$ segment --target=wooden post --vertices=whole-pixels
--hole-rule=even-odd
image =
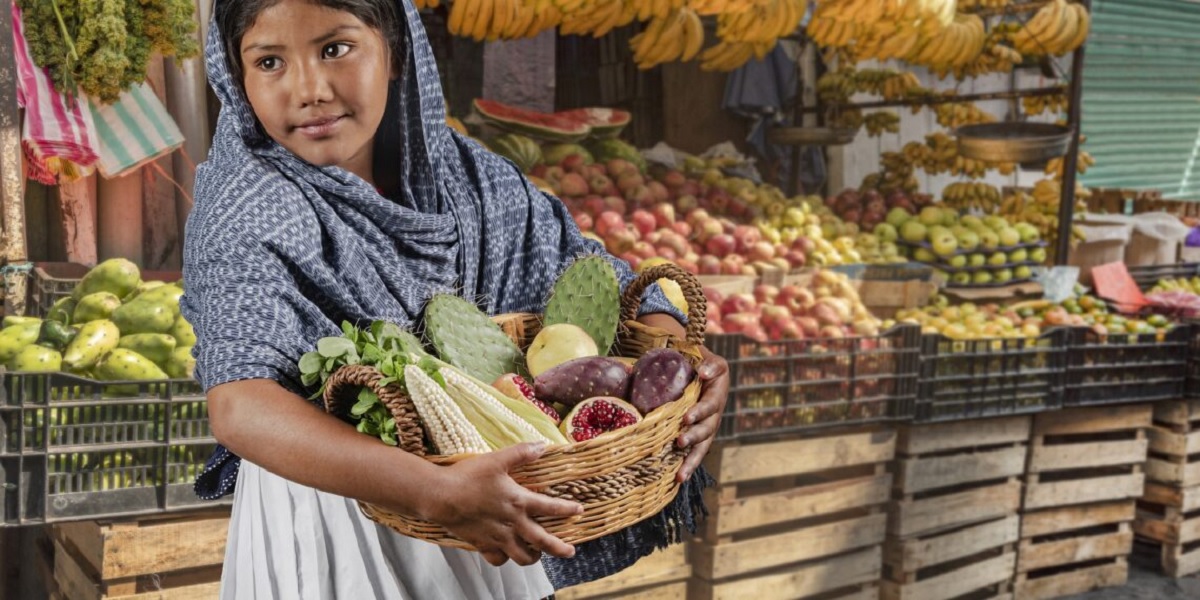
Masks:
[[[97,176],[93,175],[73,182],[60,184],[58,191],[58,196],[63,244],[67,261],[87,265],[97,264],[96,214]]]
[[[23,154],[21,148],[21,119],[16,100],[17,84],[10,58],[10,63],[0,78],[0,223],[4,233],[0,240],[0,252],[7,265],[20,265],[26,263],[28,258],[25,238],[24,177],[21,163]],[[27,273],[17,272],[12,275],[7,282],[4,307],[6,314],[23,314],[25,309]],[[6,32],[12,31],[12,14],[10,10],[0,10],[0,47],[0,56],[15,56],[13,37]]]
[[[122,177],[108,179],[101,177],[98,186],[98,258],[102,260],[119,257],[128,259],[139,265],[143,265],[142,244],[143,233],[142,194],[142,177],[140,172],[135,171]]]
[[[171,161],[173,177],[186,192],[175,190],[177,230],[181,244],[187,216],[192,208],[191,198],[195,175],[194,166],[206,159],[212,134],[208,105],[208,88],[202,52],[201,56],[177,64],[173,59],[164,62],[166,103],[169,113],[176,122],[185,140],[183,147],[172,154]],[[194,3],[199,24],[198,42],[203,50],[209,25],[212,1],[198,0]]]
[[[157,270],[176,270],[180,268],[181,246],[180,242],[181,234],[180,223],[176,216],[177,211],[175,186],[168,177],[173,177],[172,156],[164,156],[142,168],[143,238],[143,268]],[[164,60],[156,55],[150,62],[148,70],[148,80],[161,101],[166,102],[166,85],[164,75]]]
[[[1055,261],[1057,265],[1068,265],[1069,259],[1077,175],[1077,168],[1081,131],[1081,111],[1082,83],[1086,43],[1081,45],[1075,50],[1072,61],[1071,76],[1068,93],[1069,99],[1067,126],[1071,131],[1071,142],[1063,162],[1063,175],[1061,185],[1061,199],[1058,214],[1058,232]],[[1091,13],[1091,0],[1079,0],[1084,7]]]

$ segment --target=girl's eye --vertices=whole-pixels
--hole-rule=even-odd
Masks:
[[[323,57],[327,59],[332,59],[341,57],[348,53],[350,49],[350,45],[346,43],[339,42],[326,45],[322,50]]]
[[[281,67],[281,61],[276,57],[266,57],[258,60],[257,66],[264,71],[274,71]]]

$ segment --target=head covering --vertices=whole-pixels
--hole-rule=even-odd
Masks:
[[[360,178],[340,168],[310,165],[263,134],[241,87],[230,74],[221,33],[215,24],[209,30],[206,61],[209,80],[222,104],[210,155],[197,171],[194,208],[188,219],[184,252],[185,293],[180,310],[196,330],[196,376],[205,389],[234,380],[269,378],[303,396],[312,393],[301,385],[297,361],[322,337],[339,335],[343,319],[360,324],[379,319],[407,326],[417,321],[427,299],[435,292],[451,291],[478,302],[488,313],[541,312],[556,275],[575,257],[605,252],[600,245],[581,236],[562,202],[535,189],[513,164],[452,131],[445,123],[444,100],[435,62],[417,11],[408,0],[402,0],[405,58],[401,76],[390,84],[389,103],[379,135],[392,144],[375,150],[399,170],[403,189],[393,201]],[[545,560],[546,570],[557,587],[605,576],[670,541],[678,541],[699,503],[700,485],[688,485],[668,511],[618,535],[580,546],[573,561]],[[232,491],[239,459],[221,447],[196,482],[199,496],[214,499]],[[643,301],[642,312],[666,312],[683,319],[654,286]],[[626,263],[609,256],[624,286],[634,277]]]

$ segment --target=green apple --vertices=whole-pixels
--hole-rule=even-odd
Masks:
[[[974,267],[984,267],[987,263],[987,259],[986,255],[979,253],[969,255],[968,262],[969,266]]]
[[[940,208],[933,206],[927,206],[922,209],[918,217],[921,223],[928,227],[943,224],[944,220],[943,216],[943,212]]]
[[[967,266],[967,256],[960,254],[954,256],[948,261],[950,266],[957,268],[962,268]]]
[[[997,232],[1009,226],[1008,222],[1002,217],[995,215],[990,215],[984,218],[984,223],[991,229]]]
[[[971,274],[966,272],[961,272],[959,273],[955,273],[950,279],[951,283],[958,286],[969,285],[972,280]]]
[[[888,212],[885,219],[887,223],[898,230],[902,227],[904,223],[912,219],[912,215],[904,209],[899,207],[895,207]]]
[[[966,215],[961,218],[959,222],[963,226],[976,231],[979,227],[983,227],[985,226],[983,222],[979,217],[972,215]]]
[[[974,273],[974,275],[972,279],[974,284],[979,285],[984,285],[992,283],[994,279],[992,273],[987,271],[979,271]]]
[[[1021,243],[1021,235],[1015,228],[1009,227],[1005,227],[998,232],[1000,242],[1003,247],[1012,247]]]
[[[976,249],[980,243],[980,237],[972,231],[968,230],[965,230],[956,235],[959,248],[966,251],[971,251]]]
[[[1035,262],[1039,263],[1043,263],[1046,261],[1047,257],[1046,249],[1042,247],[1036,247],[1029,251],[1029,259]]]
[[[1022,248],[1014,251],[1009,254],[1011,262],[1016,263],[1026,262],[1028,259],[1028,251]]]
[[[1026,266],[1019,266],[1014,269],[1013,274],[1013,278],[1020,280],[1024,280],[1028,279],[1032,277],[1032,272],[1030,267]]]
[[[1027,244],[1031,244],[1040,240],[1040,232],[1033,225],[1026,223],[1021,223],[1016,227],[1021,235],[1022,241]]]
[[[918,247],[914,251],[913,257],[915,261],[926,263],[933,263],[937,261],[937,257],[934,253],[927,249],[922,247]]]
[[[994,275],[994,279],[996,283],[1007,283],[1013,279],[1013,270],[1005,268],[1007,269],[1001,269],[996,271]]]
[[[910,243],[918,243],[924,241],[927,234],[927,230],[926,226],[916,219],[911,219],[903,223],[900,230],[900,235],[903,240]]]
[[[1008,260],[1006,255],[1002,252],[998,252],[991,255],[988,260],[988,265],[995,266],[999,267],[1008,264]]]
[[[941,233],[931,239],[933,250],[937,255],[945,257],[951,256],[958,250],[958,242],[952,234],[946,233]]]
[[[889,223],[879,223],[873,230],[874,235],[884,242],[894,242],[899,238],[899,233],[897,227]]]
[[[980,247],[985,250],[993,250],[999,247],[1000,243],[1000,239],[997,233],[989,229],[979,232],[980,242]]]
[[[898,246],[894,242],[887,241],[880,243],[880,253],[883,257],[888,258],[896,257],[900,254]]]
[[[959,223],[959,217],[957,212],[952,209],[943,209],[942,214],[942,223],[944,226],[951,227]]]

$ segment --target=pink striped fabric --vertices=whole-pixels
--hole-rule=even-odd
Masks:
[[[91,114],[83,98],[72,99],[56,91],[47,72],[33,64],[24,34],[20,9],[12,2],[14,50],[18,76],[18,104],[25,108],[22,140],[26,155],[31,161],[29,174],[44,183],[57,183],[57,177],[76,177],[90,172],[99,158],[96,148],[97,137]]]

